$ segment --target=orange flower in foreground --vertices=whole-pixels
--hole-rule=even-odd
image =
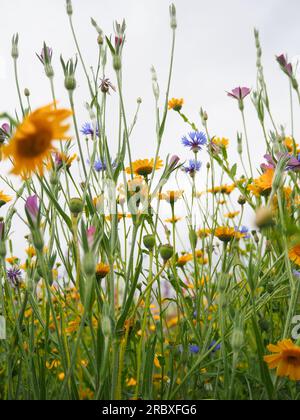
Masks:
[[[52,143],[53,140],[71,140],[66,136],[66,132],[69,128],[69,125],[63,125],[65,119],[72,115],[72,111],[65,109],[55,109],[53,103],[44,107],[38,109],[27,116],[17,128],[13,137],[7,145],[3,147],[3,154],[5,158],[12,158],[14,167],[13,166],[12,173],[26,177],[30,176],[33,172],[37,171],[41,176],[43,173],[43,168],[44,162],[50,158],[51,153],[55,151],[55,147]]]
[[[276,376],[283,377],[287,377],[293,381],[300,381],[300,347],[294,344],[291,340],[286,339],[275,345],[270,344],[267,349],[274,354],[263,357],[270,369],[277,369]]]

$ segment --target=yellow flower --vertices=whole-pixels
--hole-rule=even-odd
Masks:
[[[61,363],[60,362],[60,361],[55,359],[55,361],[54,359],[51,363],[47,361],[46,364],[46,368],[49,370],[53,370],[51,369],[59,367]]]
[[[127,386],[132,387],[136,386],[137,382],[134,378],[131,378],[126,381]]]
[[[252,184],[248,186],[248,190],[252,192],[256,196],[267,196],[271,191],[273,182],[274,174],[274,169],[268,169],[267,171],[258,178],[254,179]]]
[[[231,212],[224,215],[226,218],[233,219],[239,215],[241,213],[238,211],[234,212]]]
[[[180,256],[177,261],[176,265],[179,267],[184,267],[187,263],[193,259],[193,258],[192,254],[187,254]]]
[[[102,279],[106,277],[109,274],[110,270],[110,266],[102,262],[101,262],[97,264],[96,269],[96,278],[98,279]]]
[[[175,224],[181,220],[182,220],[182,217],[180,217],[174,216],[174,217],[166,219],[165,220],[166,223],[175,223]]]
[[[289,250],[289,259],[295,263],[296,265],[300,266],[300,244],[296,245]]]
[[[79,399],[82,400],[92,400],[94,397],[94,392],[89,388],[85,389],[85,390],[80,388],[79,393]]]
[[[162,160],[158,158],[156,164],[155,163],[154,159],[152,158],[151,160],[147,159],[141,160],[136,160],[136,161],[132,163],[132,169],[134,173],[134,174],[146,177],[146,176],[150,175],[153,171],[154,170],[158,170],[162,168],[163,166],[163,162]],[[131,174],[131,168],[127,166],[126,171],[129,174]]]
[[[237,233],[234,228],[228,227],[217,227],[215,231],[215,236],[223,242],[229,242],[235,238]]]
[[[18,263],[19,259],[17,257],[13,256],[6,258],[6,262],[7,262],[11,265],[16,265],[14,264]]]
[[[236,187],[236,185],[234,184],[230,185],[224,184],[226,185],[217,186],[212,189],[208,190],[209,193],[216,194],[224,194],[229,195],[233,192]]]
[[[57,152],[56,154],[55,152],[54,161],[50,157],[47,165],[47,169],[51,170],[52,168],[56,166],[58,169],[64,166],[68,169],[70,168],[73,162],[73,161],[77,159],[77,154],[73,154],[72,156],[69,156],[63,153],[59,152]]]
[[[293,381],[300,381],[300,347],[296,345],[290,340],[286,339],[275,345],[270,344],[267,348],[271,352],[275,354],[269,355],[264,357],[265,362],[269,365],[269,369],[273,369],[277,368],[276,376],[283,377],[287,377]]]
[[[225,138],[214,137],[212,140],[212,143],[217,146],[223,148],[221,147],[226,148],[227,148],[229,143],[229,140]]]
[[[199,229],[197,233],[198,237],[202,239],[208,237],[210,235],[211,231],[210,229]]]
[[[292,153],[294,153],[294,141],[292,137],[286,137],[284,141],[284,144],[289,152]],[[295,146],[297,154],[298,153],[300,153],[299,144],[298,145],[295,141]]]
[[[55,149],[52,143],[53,140],[69,140],[70,138],[66,136],[66,132],[69,128],[69,125],[63,125],[63,121],[73,113],[69,110],[65,109],[54,109],[54,104],[50,104],[37,110],[26,116],[22,123],[18,126],[14,136],[8,144],[2,148],[4,157],[13,159],[14,168],[12,169],[12,173],[26,177],[30,176],[32,172],[37,171],[42,175],[43,173],[43,164],[45,160],[48,160],[51,154]]]
[[[29,258],[34,258],[32,257],[36,256],[36,252],[34,247],[33,246],[29,246],[25,251],[27,254]]]
[[[1,207],[6,204],[12,200],[12,197],[5,194],[4,193],[3,191],[0,191],[0,207]]]
[[[58,374],[58,377],[59,381],[63,381],[65,377],[65,376],[64,372],[62,372]]]
[[[169,203],[174,204],[176,201],[182,197],[183,191],[167,191],[167,192],[159,194],[159,198],[160,200],[164,200],[168,202]]]
[[[173,98],[168,102],[168,108],[169,110],[180,111],[184,103],[184,99],[183,98],[179,99]]]

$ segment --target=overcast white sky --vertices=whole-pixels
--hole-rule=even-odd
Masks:
[[[263,61],[274,115],[277,123],[285,125],[289,133],[289,97],[287,81],[275,61],[275,54],[286,52],[292,57],[300,57],[300,0],[175,0],[178,18],[177,42],[171,96],[184,97],[186,102],[184,110],[200,125],[198,113],[201,105],[209,113],[209,126],[213,135],[228,137],[231,141],[232,162],[236,161],[236,132],[242,130],[241,122],[235,101],[227,97],[225,91],[240,85],[255,87],[256,73],[256,59],[252,28],[257,27],[260,31],[263,50]],[[155,132],[150,67],[154,65],[158,74],[162,99],[164,96],[170,52],[169,0],[73,0],[74,14],[74,23],[86,63],[95,66],[97,58],[96,33],[90,22],[90,16],[94,18],[107,35],[113,32],[113,21],[125,18],[127,23],[127,41],[124,53],[124,87],[129,120],[131,120],[136,106],[136,97],[142,97],[143,102],[137,127],[132,139],[134,158],[152,157],[155,149]],[[69,29],[64,0],[0,0],[1,23],[0,32],[0,110],[14,112],[17,102],[10,55],[12,34],[16,32],[20,34],[20,59],[19,66],[21,87],[30,88],[33,108],[51,101],[49,86],[40,63],[35,56],[35,52],[40,52],[44,40],[54,49],[55,82],[57,96],[62,105],[67,105],[67,96],[63,86],[62,72],[59,60],[60,53],[67,58],[75,55],[75,47]],[[190,155],[181,149],[180,138],[188,130],[174,113],[170,113],[161,156],[165,157],[167,153],[175,152],[185,158]],[[246,109],[252,153],[255,162],[259,164],[264,153],[264,142],[252,104],[248,97]],[[80,68],[77,75],[79,85],[75,94],[80,123],[87,119],[83,104],[88,97],[88,91]],[[117,115],[113,107],[116,103],[116,94],[110,97],[110,143],[113,150],[117,141],[114,129]],[[115,75],[108,67],[107,75],[115,84]],[[298,122],[300,114],[297,107],[295,115]],[[6,170],[2,164],[2,174]]]

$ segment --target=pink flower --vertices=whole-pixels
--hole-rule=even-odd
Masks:
[[[288,62],[287,56],[283,55],[285,54],[280,54],[282,55],[276,57],[276,59],[282,69],[288,76],[292,77],[293,75],[293,69],[292,64]]]
[[[9,124],[5,123],[1,126],[1,127],[4,132],[8,134],[9,134],[10,130],[10,128]]]
[[[38,218],[39,214],[39,208],[38,199],[37,195],[34,195],[27,198],[25,206],[25,208],[27,215],[30,219],[31,222],[36,223],[37,223]]]
[[[94,243],[94,238],[96,230],[96,228],[92,226],[91,227],[87,229],[87,237],[89,248],[93,248],[92,247]]]
[[[251,91],[252,90],[246,87],[238,87],[234,89],[230,92],[227,92],[228,96],[229,96],[240,101],[242,101],[245,97],[249,95]]]

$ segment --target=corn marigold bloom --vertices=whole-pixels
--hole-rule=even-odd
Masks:
[[[12,200],[12,197],[8,195],[4,194],[4,192],[2,191],[0,191],[0,207],[1,207],[6,204]]]
[[[39,174],[43,175],[43,169],[44,161],[48,159],[55,148],[52,142],[54,140],[70,140],[66,133],[70,126],[62,124],[65,119],[72,115],[72,111],[65,109],[55,109],[53,103],[44,107],[40,108],[28,115],[18,127],[11,141],[2,149],[4,157],[13,159],[14,166],[11,173],[27,177],[37,170]]]
[[[227,243],[225,242],[229,242],[234,239],[237,238],[237,233],[235,229],[227,226],[222,226],[224,227],[220,227],[216,228],[215,232],[215,236],[221,241]]]
[[[216,186],[212,189],[209,189],[207,192],[214,194],[222,194],[229,195],[235,190],[236,186],[235,184],[231,185],[230,185],[224,184],[226,185]]]
[[[296,345],[289,339],[285,339],[277,343],[277,345],[270,344],[267,348],[273,354],[264,357],[265,362],[267,363],[270,369],[277,369],[276,373],[278,377],[287,377],[293,381],[300,381],[300,347]]]
[[[294,246],[289,250],[289,259],[297,265],[300,266],[300,244],[298,244]]]
[[[183,191],[166,191],[165,193],[161,193],[159,196],[160,201],[161,200],[164,200],[172,204],[179,200],[182,197],[183,193]]]
[[[184,136],[182,139],[182,144],[186,147],[191,148],[189,149],[195,153],[199,152],[202,148],[207,142],[206,136],[203,132],[199,132],[195,131],[196,132],[191,132],[187,135],[189,136]]]
[[[206,238],[211,234],[211,230],[209,229],[199,229],[197,232],[198,237],[204,239],[202,238]]]
[[[165,222],[168,223],[175,224],[182,220],[182,217],[181,217],[173,216],[175,217],[165,219]]]
[[[292,137],[286,137],[284,140],[284,144],[288,151],[288,152],[293,153],[294,153],[294,146],[295,148],[297,153],[300,153],[300,151],[299,144],[296,143]]]
[[[270,194],[272,187],[274,175],[275,172],[274,169],[267,169],[265,173],[260,176],[259,178],[255,179],[254,180],[252,184],[248,186],[248,190],[252,192],[255,196],[266,196]]]
[[[176,264],[179,267],[184,267],[187,263],[193,259],[193,258],[192,254],[185,254],[181,256],[180,256],[177,261]]]
[[[183,98],[179,99],[173,98],[168,102],[168,109],[170,110],[179,111],[181,110],[184,103],[184,99]]]
[[[151,159],[137,160],[133,162],[132,163],[132,169],[134,173],[134,174],[146,177],[146,176],[150,175],[153,171],[161,169],[163,166],[163,162],[159,157],[156,162],[156,164],[154,159],[153,158]],[[126,171],[129,174],[131,174],[131,168],[127,166]]]
[[[221,137],[223,138],[215,137],[212,139],[212,143],[216,146],[220,147],[221,148],[227,148],[229,144],[229,140],[227,138]]]
[[[233,219],[237,217],[240,213],[240,211],[236,211],[234,212],[230,212],[224,215],[224,217],[231,219]]]
[[[102,279],[106,277],[109,273],[110,271],[110,267],[109,265],[102,262],[101,262],[97,264],[96,269],[96,278],[98,279]]]

